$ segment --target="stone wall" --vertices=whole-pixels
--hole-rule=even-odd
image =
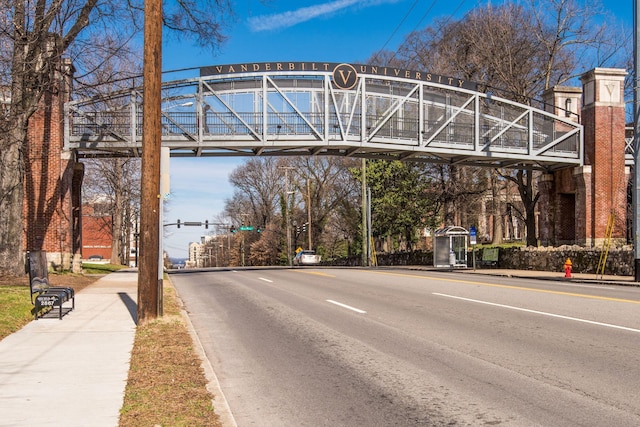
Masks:
[[[498,264],[492,266],[482,265],[482,249],[476,249],[476,268],[495,268],[542,271],[564,272],[564,264],[567,258],[571,259],[573,273],[596,273],[601,254],[600,248],[587,248],[569,245],[557,247],[532,247],[500,248]],[[611,248],[608,254],[604,273],[608,275],[634,276],[634,252],[632,247],[626,246],[621,248]],[[377,259],[379,266],[405,266],[412,265],[433,266],[433,251],[415,251],[391,254],[378,254]],[[326,262],[327,265],[348,266],[361,266],[361,257],[349,257]],[[473,265],[472,252],[468,253],[468,265],[470,269]]]
[[[498,268],[502,268],[560,272],[564,271],[564,264],[567,258],[572,259],[572,273],[596,273],[601,254],[601,248],[586,248],[579,246],[561,246],[559,247],[531,247],[500,249],[499,256]],[[622,248],[611,248],[607,256],[604,274],[612,275],[634,276],[634,249],[626,246]]]

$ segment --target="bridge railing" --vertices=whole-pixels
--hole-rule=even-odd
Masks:
[[[409,158],[420,161],[454,162],[497,167],[507,165],[545,167],[582,164],[582,126],[566,119],[531,107],[466,89],[439,84],[387,77],[362,75],[354,89],[345,90],[334,87],[331,73],[308,73],[247,73],[240,76],[210,76],[165,83],[161,122],[163,141],[176,155],[180,149],[183,155],[220,155],[246,153],[246,155],[319,154],[393,158]],[[66,139],[69,148],[81,153],[93,151],[111,152],[115,155],[138,155],[142,147],[142,91],[137,88],[104,97],[94,103],[89,100],[68,104]]]

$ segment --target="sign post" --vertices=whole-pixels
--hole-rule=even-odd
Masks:
[[[471,226],[469,231],[470,239],[470,243],[472,246],[472,260],[474,272],[476,269],[475,246],[477,242],[476,236],[477,238],[477,231],[475,226]]]

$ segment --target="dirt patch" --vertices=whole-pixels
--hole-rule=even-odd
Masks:
[[[77,292],[78,292],[96,281],[103,276],[101,275],[93,275],[87,276],[79,274],[63,274],[49,273],[49,283],[53,286],[63,286],[72,287]],[[29,275],[17,276],[0,275],[0,286],[29,286]]]

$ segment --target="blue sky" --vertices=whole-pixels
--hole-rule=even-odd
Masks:
[[[411,31],[427,26],[435,19],[451,17],[457,20],[476,5],[490,2],[473,0],[318,0],[311,1],[288,0],[236,0],[235,5],[235,20],[227,23],[226,33],[228,40],[215,53],[166,36],[163,48],[163,71],[222,64],[276,61],[314,61],[362,63],[375,52],[381,49],[394,50]],[[170,159],[171,195],[165,209],[165,222],[213,220],[223,210],[225,200],[231,198],[233,190],[227,179],[230,172],[247,160],[242,158],[217,159],[195,158]],[[172,257],[187,257],[189,242],[200,240],[200,236],[212,232],[199,227],[165,227],[164,248]],[[606,8],[626,26],[631,28],[633,0],[607,0]],[[501,3],[493,0],[493,4]]]

